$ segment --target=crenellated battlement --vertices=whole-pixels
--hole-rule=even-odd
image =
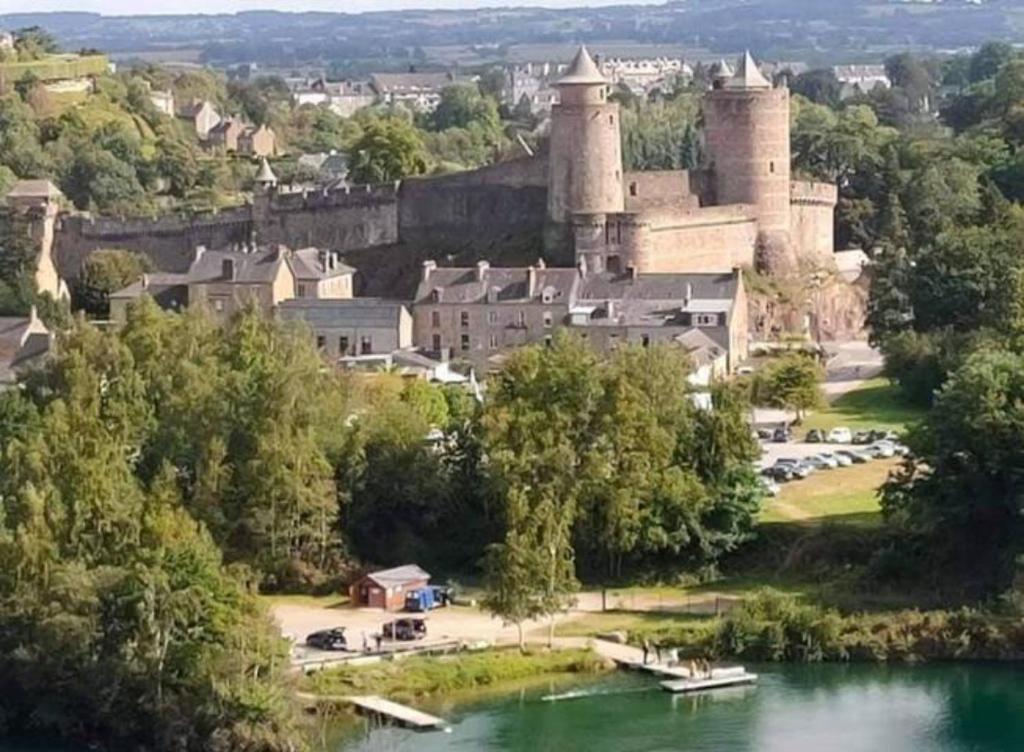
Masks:
[[[393,183],[361,185],[319,189],[306,189],[295,191],[276,191],[270,194],[270,209],[274,212],[286,212],[341,208],[360,208],[397,202],[401,183],[397,180]]]
[[[835,206],[838,200],[838,189],[834,184],[810,181],[791,181],[791,202],[795,204],[815,204],[827,206]]]

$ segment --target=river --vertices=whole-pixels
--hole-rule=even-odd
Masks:
[[[698,696],[673,696],[660,690],[651,678],[619,673],[593,682],[566,682],[463,705],[420,703],[421,708],[438,713],[451,722],[451,732],[414,732],[391,728],[370,728],[369,724],[327,745],[332,752],[431,752],[443,750],[503,752],[651,752],[667,750],[686,752],[1016,752],[1024,749],[1024,666],[962,664],[890,667],[865,665],[759,666],[760,681],[756,687],[722,690]],[[542,695],[574,691],[588,695],[581,699],[544,702]]]

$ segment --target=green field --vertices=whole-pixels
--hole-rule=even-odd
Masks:
[[[890,384],[887,379],[877,378],[868,381],[860,388],[839,396],[827,408],[809,415],[800,427],[801,434],[811,429],[829,429],[839,426],[844,426],[854,430],[876,428],[886,430],[900,431],[923,416],[925,410],[907,404],[901,397],[898,386]]]
[[[878,521],[880,509],[877,492],[891,470],[899,463],[895,460],[877,460],[866,464],[818,472],[805,479],[783,484],[778,496],[767,501],[760,517],[761,522],[799,522],[812,524],[827,521],[835,521],[863,523]]]
[[[81,78],[102,75],[108,71],[108,58],[103,55],[87,55],[83,56],[67,54],[46,56],[38,60],[0,63],[0,82],[15,82],[26,76],[32,75],[44,82],[49,81]]]

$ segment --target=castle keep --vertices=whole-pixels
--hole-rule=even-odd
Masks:
[[[704,101],[705,138],[710,165],[702,170],[623,172],[619,106],[608,99],[609,83],[583,47],[557,84],[560,101],[552,109],[549,147],[545,152],[467,172],[409,179],[393,185],[295,190],[280,190],[267,167],[251,204],[214,213],[127,220],[57,211],[57,199],[49,188],[28,196],[23,191],[8,200],[8,209],[31,217],[40,246],[40,268],[51,258],[60,279],[75,278],[86,255],[99,248],[122,248],[146,253],[160,272],[186,273],[199,246],[213,249],[280,244],[295,248],[318,247],[341,253],[385,245],[435,254],[461,251],[486,260],[508,246],[546,258],[549,264],[608,274],[723,274],[748,265],[775,273],[797,268],[801,259],[830,266],[833,252],[833,217],[837,194],[833,185],[791,181],[789,92],[766,81],[748,53],[732,72],[724,65]],[[49,273],[40,288],[57,288]]]

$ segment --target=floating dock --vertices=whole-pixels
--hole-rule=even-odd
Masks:
[[[419,729],[441,729],[447,726],[446,722],[442,719],[386,699],[376,696],[350,696],[345,699],[361,711],[370,713],[388,718],[408,727]]]
[[[333,704],[352,705],[361,713],[374,715],[394,721],[403,726],[423,730],[448,728],[448,724],[442,719],[379,696],[359,696],[319,695],[311,693],[298,693],[298,697],[307,703],[307,709],[313,712],[319,704]]]
[[[710,676],[704,676],[690,677],[688,670],[686,678],[670,680],[660,682],[661,687],[665,690],[674,693],[689,693],[755,683],[758,679],[757,675],[746,671],[743,667],[712,669]]]

